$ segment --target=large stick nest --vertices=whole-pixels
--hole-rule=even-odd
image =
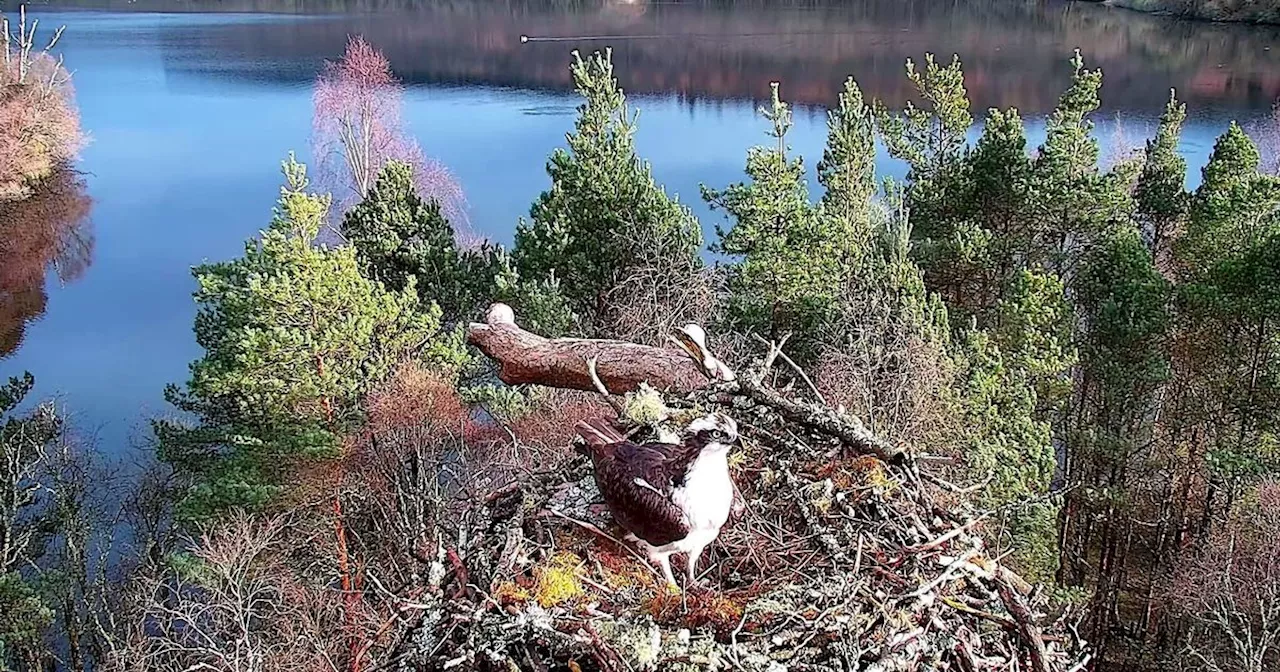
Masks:
[[[1088,659],[1069,610],[1047,613],[1043,595],[989,555],[978,530],[982,517],[942,495],[951,487],[913,456],[874,435],[856,418],[820,403],[797,367],[790,375],[798,391],[780,391],[763,381],[782,355],[776,347],[750,372],[734,376],[687,333],[679,338],[703,381],[689,385],[687,364],[670,375],[673,350],[606,341],[546,340],[519,329],[505,305],[491,311],[489,323],[472,326],[470,339],[505,369],[518,369],[526,383],[532,370],[558,386],[610,390],[608,371],[625,370],[629,395],[609,398],[620,415],[619,424],[641,438],[659,437],[692,416],[715,408],[735,417],[743,435],[743,450],[730,461],[748,510],[726,528],[703,562],[710,590],[673,593],[627,544],[600,506],[587,461],[508,483],[469,505],[455,539],[442,546],[430,579],[438,589],[431,599],[405,607],[423,615],[404,662],[407,669],[634,670],[1019,670],[1065,672],[1083,669]],[[666,391],[633,382],[648,353],[654,354],[652,380]],[[619,347],[630,358],[622,370],[606,361]],[[487,340],[494,330],[508,330],[502,348]]]

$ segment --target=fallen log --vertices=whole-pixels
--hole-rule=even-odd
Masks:
[[[498,377],[507,384],[532,384],[593,392],[597,391],[587,363],[596,360],[599,379],[611,393],[624,393],[637,390],[642,382],[657,389],[682,394],[707,386],[711,381],[684,351],[613,340],[569,338],[548,339],[523,329],[516,324],[513,312],[507,304],[495,303],[487,311],[484,323],[471,323],[466,330],[467,341],[499,364]]]
[[[872,455],[892,464],[900,464],[907,458],[902,449],[869,430],[860,419],[822,405],[791,399],[764,385],[760,380],[737,376],[710,353],[701,328],[690,324],[672,338],[681,349],[656,347],[616,340],[569,338],[548,339],[518,327],[511,307],[497,302],[488,309],[484,323],[470,323],[466,339],[498,364],[498,378],[508,384],[532,384],[593,392],[626,393],[645,383],[661,391],[684,394],[711,387],[726,396],[743,396],[808,429],[833,438],[860,453]]]

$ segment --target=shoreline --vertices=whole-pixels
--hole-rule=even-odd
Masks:
[[[1146,14],[1167,16],[1180,19],[1207,23],[1257,25],[1280,25],[1280,2],[1275,2],[1270,6],[1259,7],[1251,3],[1238,2],[1239,6],[1223,6],[1237,4],[1238,0],[1102,0],[1097,3],[1117,8]],[[1092,3],[1096,0],[1080,0]]]

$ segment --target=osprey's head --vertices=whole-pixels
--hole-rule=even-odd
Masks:
[[[727,452],[732,445],[738,441],[738,429],[735,421],[727,415],[720,413],[713,413],[694,420],[684,430],[684,438],[686,442],[700,445],[704,451],[722,451]]]

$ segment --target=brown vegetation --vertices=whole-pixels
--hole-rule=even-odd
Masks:
[[[36,50],[38,20],[29,21],[23,6],[15,31],[7,16],[0,20],[0,28],[4,33],[4,59],[0,69],[0,201],[27,198],[38,181],[48,178],[59,168],[74,159],[83,142],[69,74],[63,66],[61,58],[53,56],[51,50],[57,43],[62,33],[59,29],[41,50]]]
[[[1280,668],[1280,506],[1280,482],[1270,480],[1258,487],[1252,500],[1232,512],[1229,519],[1210,534],[1201,550],[1184,562],[1175,579],[1168,598],[1194,624],[1186,645],[1190,659],[1207,670],[1240,670],[1244,672],[1261,672]]]

